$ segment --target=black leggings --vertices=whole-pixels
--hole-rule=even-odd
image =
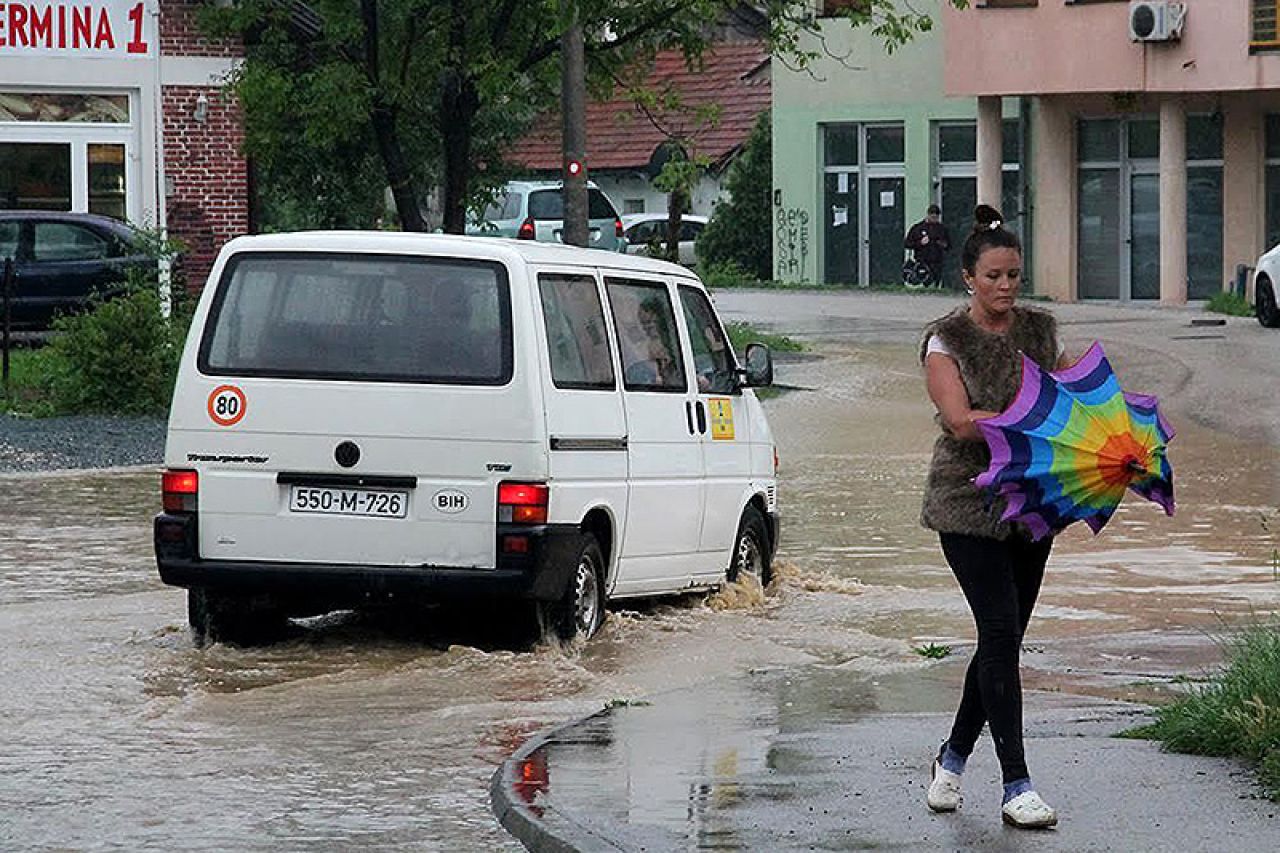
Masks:
[[[972,610],[978,633],[977,649],[966,673],[962,697],[948,742],[952,749],[961,756],[969,757],[985,723],[989,723],[1005,783],[1029,777],[1023,746],[1021,687],[1019,669],[1021,641],[1034,608],[1052,543],[1051,536],[1034,543],[1017,537],[1002,540],[943,532],[940,536],[943,552]]]

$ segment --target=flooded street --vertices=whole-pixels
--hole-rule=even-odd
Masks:
[[[950,645],[967,657],[973,638],[969,614],[931,534],[916,522],[934,429],[912,343],[919,319],[834,329],[822,313],[777,321],[811,332],[812,353],[779,365],[778,381],[798,388],[766,402],[778,446],[784,531],[778,582],[763,604],[749,595],[688,599],[613,611],[601,635],[583,648],[492,652],[341,615],[309,623],[298,637],[263,649],[195,648],[186,627],[185,593],[159,583],[151,554],[150,519],[158,502],[157,474],[141,470],[0,475],[0,849],[338,850],[356,848],[460,851],[519,850],[489,812],[488,783],[495,766],[532,732],[604,706],[759,669],[809,665],[859,681],[928,671],[928,682],[953,680],[957,657],[937,665],[912,652],[913,645]],[[1279,465],[1273,444],[1215,429],[1198,385],[1183,375],[1183,361],[1161,359],[1117,334],[1105,341],[1122,381],[1133,390],[1171,395],[1178,514],[1169,520],[1153,505],[1128,500],[1099,538],[1075,527],[1057,541],[1025,658],[1030,686],[1066,692],[1145,699],[1175,681],[1199,677],[1217,658],[1215,630],[1277,609],[1280,591],[1270,558],[1280,536]],[[814,715],[852,701],[848,688],[785,695]],[[951,696],[946,685],[910,702],[914,709]],[[1071,344],[1093,333],[1083,325],[1071,328]]]

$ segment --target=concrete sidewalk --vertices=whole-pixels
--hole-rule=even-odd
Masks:
[[[533,738],[503,764],[493,779],[492,804],[502,824],[533,851],[816,850],[898,849],[913,850],[1158,851],[1275,851],[1280,848],[1280,806],[1262,797],[1251,771],[1236,762],[1162,753],[1156,744],[1112,736],[1146,720],[1144,707],[1053,693],[1027,694],[1028,756],[1039,791],[1060,811],[1057,829],[1035,832],[1012,830],[1001,823],[999,772],[989,737],[983,735],[966,774],[966,797],[959,813],[935,816],[924,804],[929,763],[950,722],[949,715],[914,710],[937,707],[954,688],[958,662],[872,679],[837,667],[753,673],[655,697],[647,703],[620,705]]]

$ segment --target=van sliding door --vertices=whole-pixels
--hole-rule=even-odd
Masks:
[[[669,285],[661,281],[605,278],[622,368],[623,394],[628,430],[629,498],[617,594],[634,594],[673,589],[686,585],[697,562],[702,520],[703,492],[703,466],[695,410],[696,394],[690,386]]]

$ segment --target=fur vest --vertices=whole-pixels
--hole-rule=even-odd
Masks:
[[[1058,353],[1056,321],[1050,313],[1036,308],[1015,306],[1010,330],[1002,334],[986,331],[971,320],[965,306],[927,325],[920,343],[920,357],[923,364],[928,338],[936,333],[955,358],[972,408],[999,413],[1009,406],[1019,391],[1022,370],[1020,353],[1024,353],[1046,371],[1054,369]],[[1004,502],[975,487],[972,480],[990,466],[990,452],[985,441],[962,441],[950,435],[945,428],[934,444],[932,460],[925,488],[921,523],[934,531],[1007,539],[1013,532],[1010,524],[999,521]]]

